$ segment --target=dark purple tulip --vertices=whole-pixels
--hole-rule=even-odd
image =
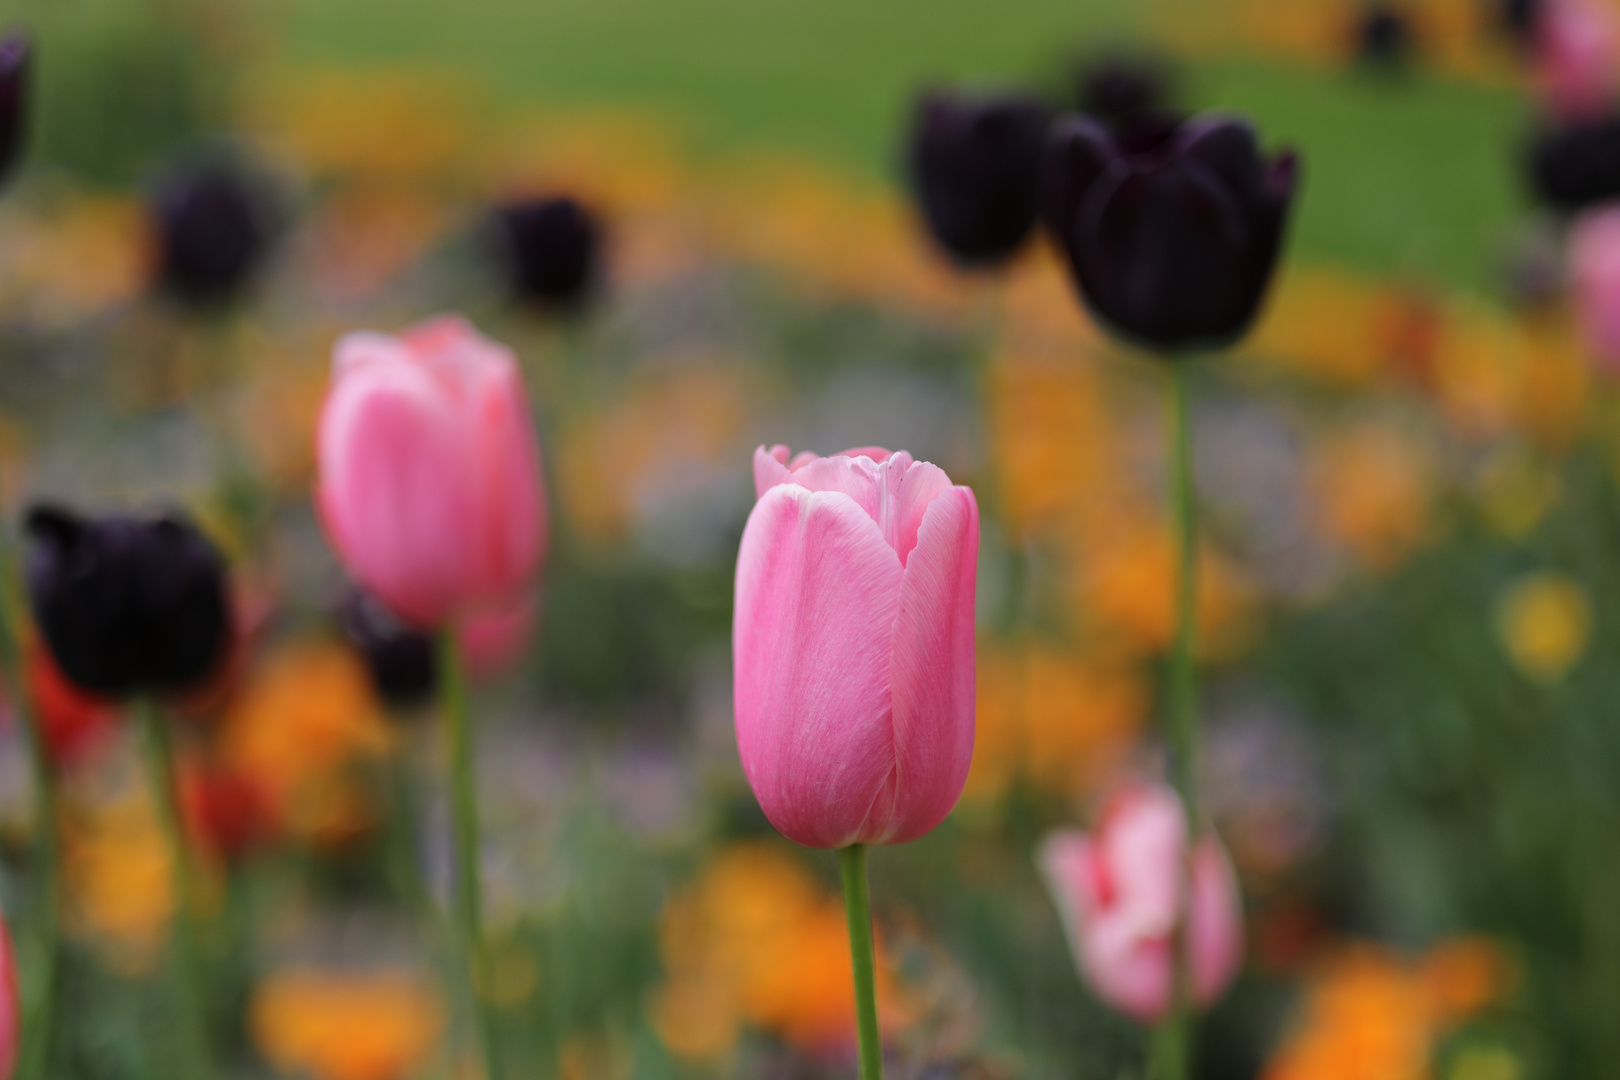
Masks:
[[[13,30],[0,40],[0,183],[10,177],[20,157],[27,126],[27,113],[30,90],[32,59],[31,41],[25,32]]]
[[[261,267],[270,247],[272,210],[266,189],[239,169],[219,162],[186,168],[171,175],[159,186],[150,205],[158,249],[157,281],[162,290],[186,302],[202,306],[227,302],[240,294]]]
[[[400,709],[414,708],[433,700],[437,685],[437,656],[433,638],[408,626],[367,593],[356,589],[345,600],[340,615],[344,632],[365,663],[374,688],[385,703]]]
[[[1524,46],[1528,46],[1532,43],[1542,4],[1541,0],[1498,0],[1501,24],[1510,36]]]
[[[1005,260],[1025,244],[1038,218],[1041,165],[1050,112],[1043,103],[1024,96],[1007,96],[973,99],[932,92],[919,100],[909,145],[909,173],[923,217],[936,241],[956,262],[970,266],[989,265]]]
[[[1406,18],[1399,9],[1385,3],[1374,3],[1363,9],[1354,27],[1354,44],[1357,60],[1372,66],[1390,67],[1398,65],[1405,60],[1412,45],[1411,29]]]
[[[1106,55],[1086,63],[1079,71],[1077,82],[1077,103],[1079,112],[1094,117],[1114,130],[1142,115],[1162,113],[1169,109],[1173,95],[1174,81],[1171,70],[1165,62],[1146,56]]]
[[[37,626],[61,672],[76,686],[99,695],[122,697],[144,692],[183,692],[197,687],[213,673],[226,654],[232,631],[223,561],[216,548],[193,526],[180,516],[86,518],[59,507],[39,506],[29,512],[25,527],[28,540],[26,574],[29,597]]]
[[[1599,119],[1546,128],[1535,137],[1529,151],[1530,182],[1537,198],[1553,208],[1570,212],[1620,196],[1620,116],[1612,115]]]
[[[1287,152],[1268,162],[1261,156],[1255,131],[1245,120],[1210,113],[1181,123],[1142,124],[1116,137],[1095,120],[1074,115],[1057,121],[1049,145],[1044,211],[1049,229],[1067,254],[1082,297],[1095,315],[1123,336],[1165,353],[1219,347],[1240,339],[1254,319],[1276,263],[1299,170],[1295,155]]]
[[[601,228],[595,217],[572,196],[554,196],[527,200],[502,207],[495,212],[495,223],[513,293],[523,299],[550,307],[573,307],[584,301],[597,280],[602,243]]]

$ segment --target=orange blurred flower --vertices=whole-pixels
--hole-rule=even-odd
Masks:
[[[1019,775],[1052,793],[1078,796],[1094,789],[1129,750],[1146,719],[1150,695],[1143,675],[1134,667],[1108,663],[1038,644],[1002,645],[981,641],[977,661],[977,725],[974,758],[963,797],[972,803],[996,800]]]
[[[393,736],[359,659],[336,641],[312,640],[285,646],[250,672],[241,690],[229,707],[218,735],[218,756],[222,767],[249,779],[261,793],[275,821],[293,835],[323,843],[341,842],[373,824],[375,811],[368,793],[353,774],[356,767],[392,752]]]
[[[258,986],[251,1000],[249,1022],[254,1041],[268,1060],[279,1070],[307,1075],[315,1080],[399,1080],[418,1071],[433,1051],[444,1024],[444,1008],[436,992],[421,977],[405,972],[353,975],[294,968],[273,974]]]
[[[1432,472],[1426,448],[1390,424],[1366,422],[1329,435],[1312,449],[1309,469],[1318,527],[1326,536],[1349,551],[1366,567],[1382,573],[1391,570],[1428,539],[1432,529],[1430,511]]]
[[[734,845],[711,860],[696,881],[667,901],[661,923],[661,948],[667,976],[653,1003],[655,1029],[671,1052],[690,1059],[720,1059],[732,1051],[744,1023],[763,1028],[810,1054],[851,1045],[854,1038],[854,989],[842,900],[827,894],[785,847],[771,842]],[[910,1014],[906,994],[896,982],[880,942],[877,977],[880,1018],[886,1029],[903,1028]]]
[[[1124,516],[1082,541],[1088,548],[1080,559],[1077,602],[1081,620],[1095,628],[1099,638],[1133,654],[1150,654],[1164,651],[1171,644],[1175,623],[1175,550],[1167,525],[1147,517]],[[1255,629],[1252,589],[1238,570],[1209,544],[1201,544],[1197,556],[1197,647],[1203,656],[1220,659],[1236,656],[1249,642]]]
[[[1359,945],[1348,948],[1326,963],[1311,982],[1299,1028],[1279,1049],[1262,1075],[1262,1080],[1424,1080],[1431,1075],[1431,1058],[1441,1036],[1501,996],[1507,988],[1508,968],[1498,948],[1484,939],[1462,938],[1443,943],[1413,964],[1378,946]]]

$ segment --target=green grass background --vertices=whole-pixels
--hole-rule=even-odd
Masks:
[[[1067,56],[1086,48],[1140,37],[1123,5],[1052,0],[688,0],[290,0],[279,18],[285,58],[291,62],[421,63],[469,70],[501,99],[569,103],[606,102],[663,109],[690,121],[717,147],[756,143],[789,147],[893,178],[897,137],[913,90],[931,80],[1053,81]],[[1520,94],[1416,76],[1390,78],[1234,57],[1190,65],[1187,95],[1195,102],[1251,112],[1270,140],[1299,146],[1306,156],[1306,185],[1295,232],[1298,252],[1374,272],[1408,273],[1484,292],[1493,286],[1504,234],[1525,211],[1516,163],[1530,113]]]

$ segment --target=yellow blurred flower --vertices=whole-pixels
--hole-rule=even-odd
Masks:
[[[488,115],[475,85],[464,74],[433,73],[416,68],[370,70],[309,68],[276,72],[262,82],[251,92],[251,125],[315,172],[388,180],[438,181],[463,174],[475,163],[470,154],[481,117]]]
[[[405,972],[353,975],[294,968],[274,974],[257,986],[250,1003],[249,1026],[255,1042],[272,1065],[284,1072],[307,1075],[315,1080],[399,1080],[420,1070],[435,1047],[444,1023],[444,1010],[438,994],[421,977]]]
[[[151,257],[147,224],[139,201],[129,196],[65,194],[44,205],[30,208],[34,213],[6,218],[0,238],[0,276],[6,306],[20,308],[27,317],[54,325],[83,320],[94,312],[130,299],[146,285]]]
[[[826,892],[782,844],[766,843],[738,844],[716,855],[693,883],[670,898],[662,915],[660,936],[666,979],[653,1001],[654,1028],[671,1052],[688,1059],[719,1059],[732,1052],[744,1023],[757,1026],[812,1054],[850,1045],[854,1036],[853,978],[842,901]],[[910,1014],[906,995],[894,980],[880,941],[877,980],[881,1019],[886,1029],[903,1028]]]
[[[1590,637],[1592,611],[1587,592],[1577,581],[1562,573],[1544,572],[1525,576],[1508,587],[1497,606],[1497,629],[1504,649],[1523,673],[1538,681],[1554,682],[1560,679],[1578,662],[1585,651]]]
[[[1113,772],[1113,766],[1128,752],[1145,721],[1150,697],[1143,675],[1135,667],[1092,660],[1039,644],[1000,645],[981,641],[977,661],[977,724],[973,762],[963,797],[970,803],[994,801],[1017,776],[1059,795],[1081,796]]]
[[[341,841],[372,825],[375,811],[367,792],[351,774],[354,766],[390,753],[394,739],[358,657],[335,641],[311,640],[287,645],[252,671],[224,717],[218,739],[221,760],[237,774],[250,778],[258,786],[281,825],[293,835],[321,842]]]
[[[1263,1080],[1428,1080],[1434,1048],[1444,1033],[1499,997],[1504,987],[1499,974],[1506,969],[1494,945],[1480,939],[1460,939],[1442,944],[1415,964],[1374,945],[1353,946],[1328,962],[1312,979],[1300,1025],[1274,1056],[1262,1075]]]
[[[134,787],[101,801],[76,800],[63,822],[63,871],[69,924],[104,947],[114,967],[134,976],[150,972],[163,948],[170,919],[176,909],[172,852],[146,790]]]
[[[1394,426],[1378,422],[1364,422],[1328,436],[1312,449],[1309,470],[1318,527],[1326,536],[1349,551],[1370,570],[1385,572],[1395,567],[1429,538],[1432,529],[1430,512],[1432,473],[1426,448]]]
[[[1493,455],[1481,471],[1476,489],[1481,511],[1493,529],[1509,538],[1522,538],[1535,529],[1560,496],[1560,483],[1558,474],[1521,450],[1509,447]]]

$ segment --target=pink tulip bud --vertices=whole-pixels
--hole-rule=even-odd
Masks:
[[[834,848],[856,843],[901,843],[929,832],[951,811],[966,781],[974,739],[974,620],[979,511],[971,489],[953,485],[942,469],[902,453],[867,447],[820,459],[779,446],[755,452],[754,471],[759,498],[743,533],[737,569],[733,636],[736,724],[741,761],[767,818],[784,836],[808,847]]]
[[[20,1003],[12,942],[4,921],[0,918],[0,1080],[10,1080],[14,1073],[19,1053],[21,1038]]]
[[[1580,216],[1572,229],[1569,247],[1569,272],[1574,292],[1576,312],[1583,336],[1595,359],[1609,371],[1620,373],[1620,204],[1612,203]]]
[[[371,332],[347,334],[335,347],[333,382],[324,405],[318,435],[318,502],[327,533],[351,575],[403,619],[427,629],[476,620],[491,612],[520,610],[545,556],[548,525],[538,445],[515,358],[508,349],[483,337],[460,317],[442,315],[396,336]]]
[[[1037,859],[1061,914],[1078,966],[1099,997],[1118,1010],[1144,1023],[1161,1020],[1171,1009],[1173,982],[1172,946],[1179,910],[1187,831],[1179,797],[1159,783],[1126,787],[1109,802],[1094,836],[1071,830],[1052,834],[1043,842]],[[1192,857],[1191,990],[1195,1005],[1210,1005],[1225,988],[1241,965],[1243,929],[1236,878],[1219,840],[1211,833],[1197,845]]]
[[[1563,120],[1584,120],[1604,112],[1613,102],[1617,73],[1620,69],[1620,29],[1611,10],[1590,0],[1548,0],[1537,15],[1534,33],[1536,76],[1543,99],[1551,114]]]

